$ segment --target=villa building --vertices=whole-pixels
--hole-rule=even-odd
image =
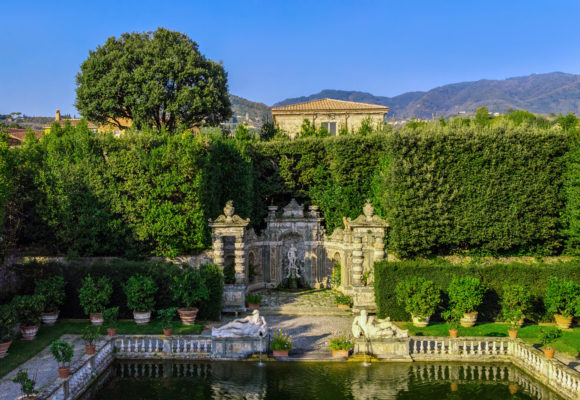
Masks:
[[[357,131],[365,119],[369,119],[373,126],[383,123],[385,116],[390,108],[386,106],[348,101],[337,100],[325,98],[326,99],[317,100],[285,106],[273,108],[271,111],[273,119],[275,125],[293,138],[297,137],[303,122],[306,119],[313,123],[317,129],[321,127],[325,128],[333,135],[338,135],[340,131],[345,128],[349,131]]]
[[[102,133],[109,132],[113,132],[117,136],[121,134],[124,130],[115,125],[111,124],[98,125],[92,122],[88,122],[88,127],[90,131]],[[55,120],[51,123],[47,124],[43,126],[43,130],[48,133],[53,123],[57,123],[60,125],[68,122],[70,125],[74,126],[78,124],[81,120],[80,118],[62,118],[61,114],[58,108],[55,113]],[[132,120],[124,118],[120,118],[120,123],[124,126],[130,127],[132,124]]]

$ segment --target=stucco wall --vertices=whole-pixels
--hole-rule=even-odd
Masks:
[[[278,127],[288,134],[293,138],[299,133],[303,120],[307,119],[314,122],[317,130],[323,122],[337,122],[337,136],[341,128],[346,125],[349,131],[353,130],[356,132],[360,127],[364,119],[369,118],[371,119],[373,126],[383,123],[384,113],[370,113],[366,112],[356,113],[333,113],[331,114],[321,113],[281,114],[273,114],[273,118],[276,125]]]

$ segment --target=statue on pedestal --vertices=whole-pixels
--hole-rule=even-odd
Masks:
[[[267,324],[263,316],[259,316],[259,310],[254,310],[251,315],[244,318],[236,319],[218,328],[212,328],[212,337],[221,338],[257,337],[265,337],[268,332]]]
[[[369,316],[367,310],[361,310],[360,316],[354,318],[352,325],[352,332],[354,337],[358,338],[362,336],[367,339],[387,338],[398,337],[408,337],[408,331],[402,330],[392,323],[389,318],[383,320],[379,319],[374,316]]]
[[[297,264],[297,251],[296,247],[295,247],[292,243],[287,255],[288,259],[288,273],[286,277],[287,278],[294,278],[292,279],[300,278],[299,269],[298,265]]]

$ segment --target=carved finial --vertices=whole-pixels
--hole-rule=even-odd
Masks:
[[[367,200],[363,208],[363,212],[367,219],[367,220],[371,221],[374,214],[374,208],[370,200]]]
[[[223,210],[226,217],[226,221],[228,222],[232,222],[232,218],[234,214],[235,210],[234,206],[233,205],[233,201],[231,200],[229,201],[227,201],[225,206]]]

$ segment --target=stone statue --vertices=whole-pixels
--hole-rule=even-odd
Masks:
[[[361,310],[360,316],[354,318],[352,325],[352,332],[354,337],[358,338],[362,336],[367,339],[387,338],[394,337],[408,337],[408,331],[402,330],[390,321],[390,317],[384,320],[378,319],[373,316],[369,316],[367,310]]]
[[[267,324],[263,316],[259,316],[259,310],[254,310],[251,315],[244,318],[236,319],[218,328],[212,328],[212,337],[221,338],[257,337],[265,337],[268,331]]]
[[[295,247],[292,243],[287,255],[288,259],[288,273],[287,278],[300,278],[298,265],[297,264],[297,251],[296,247]]]

